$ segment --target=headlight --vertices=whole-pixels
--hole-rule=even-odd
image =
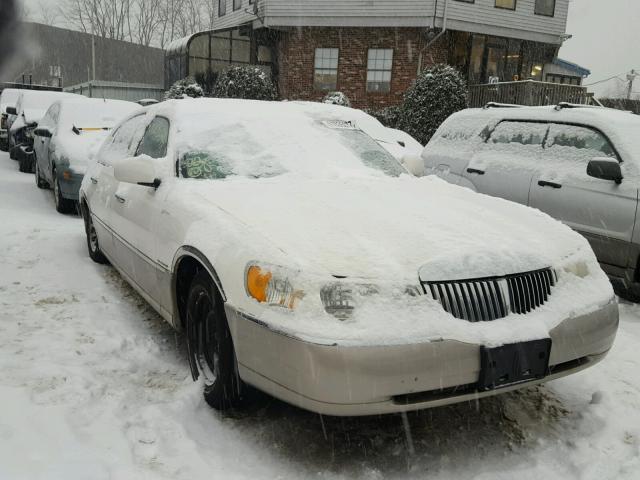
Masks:
[[[320,296],[326,312],[334,316],[340,320],[346,320],[350,318],[356,306],[358,299],[374,295],[379,293],[379,289],[375,285],[363,284],[352,284],[340,282],[336,282],[324,286],[321,290]]]
[[[290,275],[283,269],[278,267],[250,264],[246,271],[246,291],[248,295],[261,303],[286,308],[291,310],[295,309],[297,302],[304,297],[304,292],[294,288],[290,280]]]

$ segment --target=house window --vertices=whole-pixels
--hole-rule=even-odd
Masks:
[[[337,85],[339,48],[317,48],[315,54],[314,87],[318,90],[328,91],[336,89]]]
[[[368,54],[367,83],[367,91],[372,92],[390,92],[391,86],[391,78],[393,59],[393,49],[369,49]]]
[[[556,0],[536,0],[535,5],[535,14],[540,15],[553,17],[555,13],[555,6]]]
[[[226,15],[226,0],[218,0],[218,11],[219,17]]]
[[[242,6],[242,0],[234,0],[233,3],[233,9],[234,11],[239,10]]]
[[[495,7],[497,8],[501,8],[505,9],[514,10],[516,9],[516,0],[495,0]]]

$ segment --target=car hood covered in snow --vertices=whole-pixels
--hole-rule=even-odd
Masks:
[[[188,182],[190,191],[225,211],[284,252],[295,265],[303,269],[316,269],[334,276],[415,281],[418,275],[424,280],[450,280],[498,276],[550,267],[576,250],[588,247],[582,238],[560,223],[537,211],[498,199],[480,195],[448,184],[434,177],[419,179],[404,176],[399,179],[308,180],[299,182],[284,178],[275,179],[215,182]]]

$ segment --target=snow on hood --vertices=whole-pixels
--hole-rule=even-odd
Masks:
[[[424,280],[446,280],[476,278],[503,275],[550,267],[568,255],[586,246],[586,241],[567,227],[540,212],[498,199],[480,195],[448,184],[432,176],[417,180],[405,175],[399,179],[296,180],[292,178],[257,180],[234,180],[219,182],[189,182],[189,191],[224,210],[244,224],[253,226],[267,239],[285,252],[301,269],[314,269],[337,276],[415,281],[420,273]]]

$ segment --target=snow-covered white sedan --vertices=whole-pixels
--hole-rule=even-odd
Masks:
[[[343,107],[231,100],[182,100],[150,106],[127,118],[109,135],[86,175],[80,191],[90,256],[97,262],[110,261],[130,284],[174,327],[185,332],[193,377],[202,379],[206,401],[217,409],[239,404],[247,384],[302,408],[329,415],[361,415],[406,411],[474,399],[558,378],[591,366],[603,358],[612,346],[618,325],[618,307],[610,285],[584,238],[544,214],[503,200],[480,195],[433,177],[415,178],[357,124],[360,113]]]

